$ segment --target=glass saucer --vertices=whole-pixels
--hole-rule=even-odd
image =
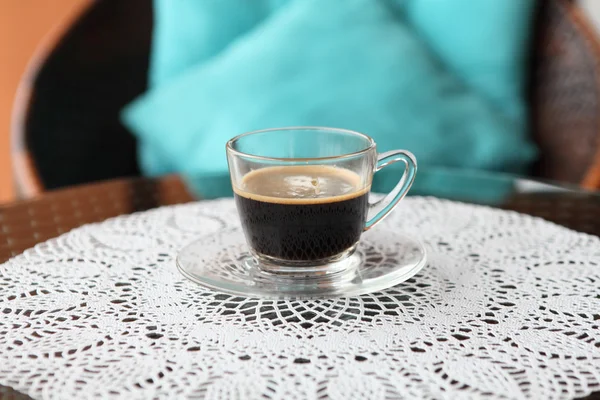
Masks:
[[[340,272],[333,274],[314,275],[307,277],[288,276],[270,273],[262,270],[254,257],[250,254],[242,230],[238,229],[221,231],[193,242],[182,249],[177,256],[177,267],[183,275],[194,282],[210,289],[236,295],[251,297],[277,299],[299,299],[333,297],[349,297],[383,290],[396,285],[412,277],[426,265],[426,250],[420,241],[405,234],[379,227],[362,234],[361,240],[354,254],[342,261],[345,265]]]

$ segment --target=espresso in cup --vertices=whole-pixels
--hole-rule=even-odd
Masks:
[[[407,193],[415,177],[417,166],[413,155],[405,150],[394,150],[378,155],[374,139],[361,133],[342,129],[317,127],[290,127],[262,130],[242,134],[226,142],[227,159],[239,215],[252,260],[244,264],[250,272],[255,265],[263,272],[301,279],[317,277],[323,274],[334,274],[356,267],[361,258],[353,255],[362,233],[370,229],[387,215]],[[405,168],[395,188],[385,197],[373,203],[367,202],[374,173],[394,163],[403,163]]]
[[[233,187],[236,203],[246,237],[252,250],[262,255],[282,260],[310,262],[327,259],[350,250],[357,244],[364,229],[367,216],[369,186],[365,184],[359,175],[347,169],[321,165],[301,165],[268,167],[249,172]]]

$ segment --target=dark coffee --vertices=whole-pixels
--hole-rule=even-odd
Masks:
[[[367,214],[369,189],[354,172],[344,169],[325,166],[266,167],[249,173],[242,178],[241,187],[234,187],[236,203],[247,240],[252,248],[260,254],[291,261],[311,261],[325,259],[336,255],[352,247],[357,243],[364,228]]]

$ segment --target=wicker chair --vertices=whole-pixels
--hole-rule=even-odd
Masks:
[[[152,29],[151,0],[103,1],[90,2],[82,12],[66,21],[41,48],[26,74],[16,99],[12,129],[14,172],[18,194],[22,197],[29,197],[48,189],[111,178],[138,175],[134,137],[119,123],[118,113],[122,106],[145,90]],[[541,150],[541,157],[531,174],[539,177],[578,184],[590,188],[600,188],[600,42],[579,8],[571,0],[542,0],[538,11],[531,64],[530,90],[532,134]]]
[[[18,197],[31,197],[45,190],[95,181],[140,174],[137,164],[135,138],[119,123],[119,110],[146,89],[152,26],[152,0],[87,0],[53,31],[40,46],[28,68],[18,90],[13,112],[12,139],[13,172]]]
[[[536,35],[534,39],[530,98],[532,110],[531,116],[533,137],[540,149],[541,155],[534,172],[538,177],[579,184],[588,188],[600,188],[600,43],[596,32],[587,20],[582,11],[574,2],[565,0],[543,0],[538,16]]]

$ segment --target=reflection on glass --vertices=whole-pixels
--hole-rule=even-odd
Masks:
[[[233,197],[233,191],[230,179],[229,174],[227,171],[223,173],[195,175],[193,174],[183,174],[182,177],[186,185],[193,196],[199,199],[213,199],[223,197]]]
[[[432,196],[453,200],[484,204],[495,205],[501,204],[510,196],[514,189],[514,178],[508,175],[497,174],[475,171],[425,167],[420,169],[409,195]],[[395,176],[402,171],[381,171],[374,177],[373,190],[377,192],[386,190],[396,180]]]
[[[409,195],[432,196],[447,199],[494,206],[499,206],[523,197],[529,198],[533,195],[551,198],[553,194],[572,197],[590,196],[590,201],[600,201],[600,197],[594,196],[592,192],[585,192],[576,187],[540,182],[507,174],[480,171],[445,168],[423,167],[418,170],[416,178]],[[221,197],[229,197],[233,196],[229,175],[225,173],[221,174],[196,176],[191,174],[184,175],[185,183],[196,198],[211,199]],[[371,191],[382,193],[389,192],[397,182],[398,177],[402,172],[401,168],[394,169],[392,166],[375,174]]]

